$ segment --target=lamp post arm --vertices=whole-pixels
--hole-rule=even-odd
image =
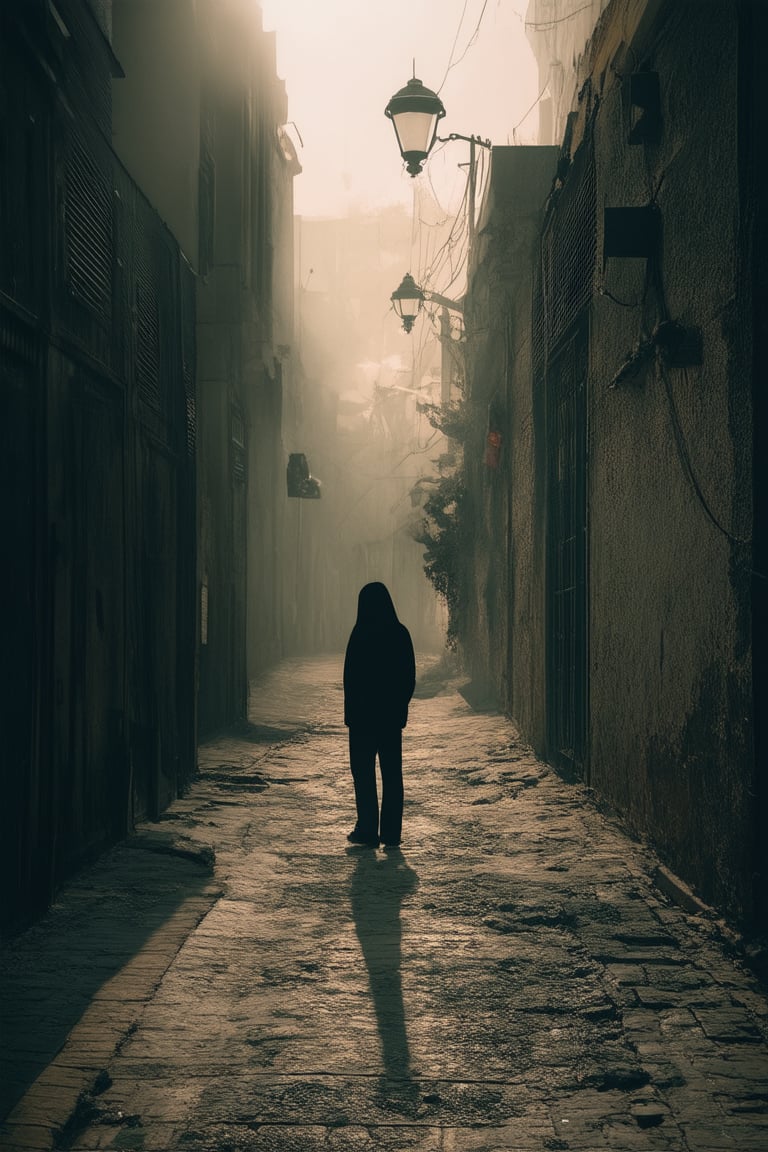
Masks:
[[[463,314],[464,308],[463,302],[454,301],[438,293],[423,289],[425,298],[452,310]]]
[[[437,136],[435,138],[438,142],[445,143],[456,140],[462,140],[471,143],[478,144],[483,147],[491,149],[492,145],[490,139],[483,139],[478,136],[468,136],[456,133],[451,133],[445,138]]]

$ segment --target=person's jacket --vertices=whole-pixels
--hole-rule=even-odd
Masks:
[[[387,589],[381,584],[368,584],[360,592],[357,622],[349,638],[344,661],[344,721],[347,726],[385,727],[392,726],[405,727],[408,719],[408,707],[415,688],[415,657],[410,635],[406,627],[398,620]]]

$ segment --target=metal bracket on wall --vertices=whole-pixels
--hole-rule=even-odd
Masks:
[[[607,257],[630,258],[649,258],[657,252],[661,235],[661,215],[656,205],[652,204],[641,207],[624,207],[604,208],[603,262]]]
[[[662,124],[660,86],[658,73],[652,71],[631,73],[628,78],[628,144],[656,143],[660,137]]]

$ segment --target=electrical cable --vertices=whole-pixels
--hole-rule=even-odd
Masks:
[[[440,86],[437,90],[438,95],[444,84],[448,74],[452,67],[453,57],[466,13],[468,0],[464,0],[463,6],[459,21],[454,38],[447,67]]]
[[[433,198],[438,208],[443,215],[443,219],[440,223],[440,225],[444,225],[449,218],[449,213],[442,207],[432,179],[431,168],[430,166],[427,170],[427,175]],[[438,225],[426,225],[434,227]],[[423,224],[428,222],[422,221]]]
[[[751,544],[752,537],[741,538],[729,531],[719,520],[712,510],[705,496],[694,470],[671,385],[663,364],[662,355],[657,357],[660,373],[668,403],[674,439],[679,459],[684,472],[701,507],[713,526],[733,544],[743,546]],[[668,323],[670,319],[664,288],[663,276],[660,263],[657,259],[653,264],[650,280],[655,290],[660,323]],[[661,186],[664,177],[663,173],[656,189]]]
[[[469,195],[469,181],[466,181],[464,189],[464,193],[461,204],[459,204],[457,213],[447,238],[432,258],[431,263],[424,269],[424,275],[436,275],[435,263],[441,258],[443,252],[447,250],[451,244],[455,242],[454,238],[456,226],[460,224],[462,229],[466,226],[464,206]],[[419,271],[421,274],[421,267]]]
[[[752,544],[752,537],[741,538],[734,535],[720,522],[710,507],[694,471],[669,379],[659,357],[660,373],[668,401],[674,437],[680,461],[691,486],[701,506],[707,517],[716,529],[732,543],[741,546]]]
[[[477,39],[482,21],[487,7],[488,0],[484,0],[483,6],[475,28],[464,50],[459,58],[455,61],[449,64],[437,94],[441,91],[449,72],[461,62],[475,43]]]
[[[594,4],[588,3],[568,14],[564,16],[547,21],[538,22],[528,21],[525,22],[525,27],[540,30],[546,30],[573,18],[582,12],[592,8]]]
[[[620,300],[607,289],[603,286],[598,286],[597,291],[598,295],[606,297],[618,305],[631,309],[640,307],[644,304],[647,294],[647,286],[639,301],[635,301],[629,302]]]
[[[446,239],[440,247],[434,254],[429,264],[424,270],[423,276],[426,283],[436,279],[444,266],[450,259],[454,247],[463,240],[463,235],[466,229],[466,216],[463,210],[466,198],[462,202],[457,216]],[[459,230],[455,231],[458,223]]]
[[[542,99],[549,86],[551,69],[550,65],[550,73],[548,73],[547,79],[539,94],[523,116],[512,128],[512,135],[514,141],[515,134],[518,129]]]
[[[457,216],[446,240],[435,255],[429,267],[425,271],[423,279],[426,285],[436,281],[446,262],[450,264],[454,248],[465,239],[464,235],[468,228],[467,214],[464,209],[468,196],[468,183]],[[458,233],[455,230],[458,223],[459,227]]]

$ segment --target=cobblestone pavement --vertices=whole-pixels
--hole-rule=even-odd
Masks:
[[[683,911],[652,883],[656,859],[595,808],[580,785],[568,784],[533,756],[504,716],[474,712],[452,686],[437,693],[423,678],[405,736],[406,803],[402,852],[349,848],[345,838],[354,821],[337,657],[287,662],[256,686],[248,726],[200,748],[200,779],[159,825],[84,873],[43,921],[2,953],[2,972],[13,979],[18,1012],[39,993],[31,1050],[45,1066],[5,1122],[0,1148],[140,1149],[146,1152],[389,1152],[539,1152],[545,1150],[710,1152],[768,1150],[768,1002],[764,990],[731,953],[714,916]],[[72,917],[71,900],[82,911],[118,877],[141,870],[118,910],[129,919],[153,880],[163,893],[150,922],[109,952],[104,915]],[[78,926],[80,967],[92,973],[80,992],[82,1005],[59,1014],[59,1046],[53,1057],[33,1039],[56,1006],[51,973],[66,950],[55,933]],[[199,854],[212,844],[217,859],[213,878],[191,860],[150,851],[159,829]],[[72,1115],[72,1092],[87,1087]]]

